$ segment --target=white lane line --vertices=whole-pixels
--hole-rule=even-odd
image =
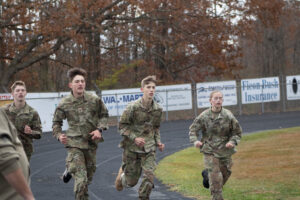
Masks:
[[[96,167],[100,167],[99,166],[104,164],[110,161],[120,157],[123,155],[121,154],[122,155],[118,155],[105,160],[96,165]],[[120,162],[121,164],[121,161]]]
[[[103,200],[103,199],[99,197],[94,193],[90,190],[89,189],[89,193],[92,194],[93,197],[97,200]]]
[[[61,149],[57,149],[55,150],[49,151],[42,153],[36,154],[32,154],[34,155],[30,158],[34,158],[44,156],[44,155],[52,153],[57,151],[61,151]]]
[[[61,159],[61,160],[56,161],[41,168],[37,170],[31,174],[31,178],[45,169],[51,166],[55,165],[60,162],[65,161],[65,159]]]
[[[120,155],[118,155],[105,160],[96,165],[96,167],[100,167],[99,166],[109,162],[109,161],[113,160],[122,156],[122,154]],[[89,191],[92,195],[92,196],[96,198],[96,200],[103,200],[101,198],[97,196],[94,192],[91,191],[93,190],[89,190]]]

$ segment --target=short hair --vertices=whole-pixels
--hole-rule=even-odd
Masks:
[[[141,81],[141,85],[142,89],[143,87],[151,82],[152,82],[156,85],[157,82],[156,77],[155,75],[151,75],[146,77]]]
[[[223,93],[222,92],[218,90],[215,90],[211,92],[210,95],[209,100],[211,100],[214,94],[219,93],[221,93],[223,97]]]
[[[23,86],[26,90],[26,86],[24,82],[19,80],[20,81],[16,81],[12,84],[11,88],[11,92],[13,92],[16,87],[19,86]]]
[[[68,69],[67,75],[70,83],[71,82],[72,82],[74,78],[76,75],[80,75],[84,77],[86,79],[87,74],[86,70],[85,70],[81,68],[73,68],[69,70]]]

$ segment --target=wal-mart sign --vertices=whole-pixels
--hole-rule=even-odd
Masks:
[[[154,100],[162,106],[164,111],[168,110],[169,111],[181,110],[192,109],[191,88],[191,84],[181,84],[179,85],[161,86],[157,86],[155,95]],[[126,108],[127,104],[136,100],[140,98],[143,94],[140,88],[134,88],[130,89],[108,90],[102,91],[102,99],[106,106],[109,111],[109,116],[120,116]]]
[[[236,105],[237,103],[236,83],[236,81],[221,81],[219,82],[213,82],[197,83],[196,88],[197,86],[197,104],[198,108],[210,107],[209,96],[210,98],[210,93],[215,90],[221,91],[223,94],[223,100],[224,98],[223,106]]]
[[[266,77],[268,78],[250,79],[245,79],[241,80],[241,85],[242,103],[245,104],[257,103],[266,102],[280,101],[280,91],[279,78],[277,77]]]

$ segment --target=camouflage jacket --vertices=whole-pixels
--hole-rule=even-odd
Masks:
[[[68,140],[66,147],[76,147],[82,149],[96,149],[99,141],[95,141],[91,139],[90,133],[96,129],[100,128],[104,130],[108,129],[108,111],[106,107],[100,98],[94,95],[85,92],[83,98],[77,99],[71,94],[63,98],[57,107],[54,114],[53,121],[53,136],[58,139],[62,132],[63,119],[67,119],[68,125],[69,127],[66,133]]]
[[[41,139],[42,129],[40,118],[37,112],[30,106],[26,103],[24,107],[19,109],[15,107],[14,103],[12,103],[7,105],[4,108],[7,115],[10,120],[14,125],[16,128],[18,132],[18,136],[22,143],[24,147],[25,152],[31,154],[33,151],[32,139]],[[25,125],[28,125],[32,130],[32,134],[25,134],[24,131]]]
[[[0,199],[6,199],[19,200],[23,199],[10,184],[9,184],[4,176],[18,169],[21,169],[27,183],[30,184],[29,177],[29,164],[23,148],[22,144],[17,135],[18,135],[17,131],[13,124],[8,118],[4,109],[5,108],[0,108],[0,173]]]
[[[119,124],[119,129],[120,133],[123,137],[121,144],[120,142],[120,147],[128,150],[133,152],[142,153],[146,153],[157,150],[156,149],[157,144],[161,142],[160,139],[160,124],[162,113],[162,108],[154,100],[152,105],[148,111],[142,104],[142,99],[139,99],[129,104],[128,105],[122,115]],[[140,137],[145,139],[145,143],[144,147],[140,147],[135,144],[134,141],[136,137]]]
[[[190,127],[189,137],[191,142],[197,141],[199,135],[198,133],[201,129],[202,135],[201,141],[203,144],[200,150],[202,153],[212,154],[217,157],[229,157],[236,152],[236,148],[225,148],[226,143],[230,142],[237,146],[242,136],[242,130],[238,122],[232,113],[228,110],[224,108],[218,113],[212,112],[211,107],[201,113],[194,121]]]

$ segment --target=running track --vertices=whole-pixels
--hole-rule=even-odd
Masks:
[[[50,133],[45,133],[41,139],[34,142],[35,148],[35,152],[32,157],[31,162],[31,187],[37,200],[70,200],[74,199],[73,190],[73,179],[67,184],[63,183],[60,177],[65,168],[65,163],[66,151],[60,143],[54,139]],[[121,139],[116,127],[112,127],[107,131],[103,133],[105,142],[100,144],[97,153],[97,169],[92,183],[89,187],[90,200],[127,200],[138,199],[137,191],[139,184],[136,187],[117,192],[114,187],[114,181],[121,162],[121,158],[122,150],[117,146]],[[243,116],[237,117],[243,129],[243,134],[264,130],[292,127],[295,126],[300,126],[300,112],[288,112],[283,113]],[[166,145],[164,152],[157,152],[157,161],[173,153],[190,146],[188,138],[188,129],[193,120],[181,121],[162,122],[161,131],[162,142]],[[151,200],[191,200],[185,197],[177,193],[169,191],[167,187],[155,179],[155,187],[150,195]]]

